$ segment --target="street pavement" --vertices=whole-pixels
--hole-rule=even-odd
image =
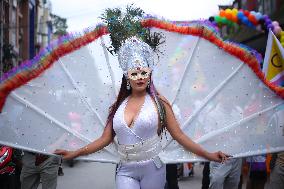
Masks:
[[[57,189],[114,189],[115,183],[114,175],[115,171],[115,165],[113,164],[107,163],[85,162],[79,161],[75,163],[73,167],[69,167],[67,164],[63,164],[63,168],[64,176],[59,176],[58,179],[58,185]]]
[[[64,176],[58,176],[58,185],[57,189],[115,189],[115,179],[114,175],[115,171],[115,165],[108,163],[103,163],[89,162],[77,161],[73,167],[71,167],[67,164],[63,164],[63,168]],[[203,166],[198,163],[194,164],[194,176],[187,177],[179,180],[179,189],[201,189],[202,174]],[[242,188],[246,188],[246,184],[242,184]],[[246,177],[245,179],[243,183],[246,183]],[[266,185],[265,189],[268,189]],[[41,186],[38,188],[41,189]]]
[[[58,185],[57,189],[115,189],[115,179],[114,175],[115,171],[115,165],[107,163],[83,162],[76,162],[74,167],[70,167],[66,164],[63,165],[64,176],[58,176]],[[180,189],[201,189],[202,171],[203,167],[200,165],[195,165],[195,172],[194,176],[181,179],[179,182]]]

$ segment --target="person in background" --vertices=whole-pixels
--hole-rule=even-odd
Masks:
[[[20,189],[21,185],[20,184],[20,177],[19,177],[21,170],[21,151],[10,147],[0,145],[0,188],[3,189]]]
[[[60,162],[58,172],[58,176],[64,176],[64,174],[62,164],[62,159],[60,159]]]
[[[223,163],[214,162],[210,162],[210,183],[209,188],[212,189],[237,189],[240,181],[240,177],[242,168],[242,160],[241,158],[238,158],[234,159],[230,159]]]
[[[203,174],[202,181],[202,185],[201,189],[208,189],[210,184],[210,162],[206,162],[204,163]]]
[[[249,178],[247,182],[246,189],[264,189],[265,184],[267,179],[266,162],[266,156],[264,155],[258,155],[260,156],[256,156],[248,157],[246,160],[249,166]]]
[[[284,187],[284,152],[283,152],[276,154],[276,158],[274,167],[273,168],[270,175],[270,181],[267,188],[272,189],[283,189]]]
[[[56,189],[57,185],[58,170],[59,168],[60,162],[60,158],[56,156],[49,156],[41,154],[37,154],[25,151],[22,159],[23,165],[21,175],[21,188],[24,189],[34,189],[38,188],[41,180],[42,185],[42,189]]]
[[[167,164],[166,167],[166,184],[165,189],[179,189],[178,182],[178,181],[177,164]]]

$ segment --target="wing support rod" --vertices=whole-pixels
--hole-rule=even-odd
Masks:
[[[77,137],[81,140],[87,143],[93,142],[92,141],[76,131],[72,129],[71,129],[64,124],[59,121],[50,115],[45,112],[44,111],[33,104],[24,99],[18,95],[14,92],[12,92],[11,95],[12,98],[21,103],[25,105],[37,113],[41,115],[47,119],[51,121],[57,125],[61,128],[65,130],[71,134]],[[105,150],[114,155],[117,155],[115,154],[106,148],[104,148]]]
[[[88,139],[87,138],[80,134],[76,131],[69,128],[67,126],[56,119],[49,114],[44,111],[38,107],[28,101],[24,99],[20,96],[14,92],[12,92],[11,95],[12,98],[19,102],[28,107],[32,110],[41,115],[47,119],[61,128],[72,134],[77,137],[83,141],[88,143],[92,141]]]
[[[195,141],[196,142],[199,144],[201,144],[207,140],[213,137],[215,137],[234,128],[251,120],[257,117],[261,114],[263,114],[274,109],[276,109],[279,107],[284,105],[283,101],[273,106],[265,109],[259,112],[253,114],[247,117],[246,118],[234,123],[227,127],[219,129],[220,130],[210,132],[210,133],[202,137]],[[267,148],[246,152],[245,153],[233,154],[233,158],[238,158],[250,156],[255,155],[259,155],[268,153],[272,153],[277,152],[284,151],[284,147],[275,147],[271,149]],[[182,160],[182,161],[179,162],[193,162],[204,161],[204,159],[202,159],[202,157],[197,156],[193,154],[192,153],[191,158]],[[176,161],[167,161],[167,163],[173,163]]]
[[[184,77],[186,73],[189,66],[191,60],[193,56],[194,53],[195,55],[196,49],[200,41],[200,37],[199,36],[195,46],[194,47],[193,51],[190,56],[187,62],[186,67],[183,73],[182,78],[179,83],[178,86],[178,88],[175,96],[171,103],[171,105],[173,105],[180,91],[181,86],[184,80]]]
[[[72,77],[70,73],[67,69],[65,65],[59,60],[60,64],[67,76],[71,82],[74,88],[78,93],[81,99],[87,106],[90,111],[94,113],[99,120],[99,121],[103,129],[104,127],[104,121],[103,123],[102,119],[98,113],[86,99],[86,97],[85,99],[82,91],[81,91],[79,86],[76,83]]]
[[[197,140],[195,141],[199,143],[200,143],[204,142],[212,137],[215,137],[236,127],[242,124],[244,124],[249,121],[267,112],[277,108],[278,107],[282,105],[284,105],[284,102],[279,102],[281,103],[275,104],[275,105],[265,109],[259,112],[257,112],[241,120],[230,125],[226,127],[224,127],[215,131],[213,131],[203,136]]]
[[[193,113],[184,123],[185,124],[181,125],[181,129],[184,130],[189,124],[197,115],[207,104],[222,88],[224,86],[225,86],[228,81],[233,78],[234,75],[238,73],[238,72],[245,64],[243,63],[239,65],[235,71],[230,74],[227,78],[216,87],[212,90],[212,92],[208,94],[201,104],[199,108],[195,111]],[[171,138],[167,143],[164,148],[168,146],[173,139]]]
[[[208,94],[201,104],[199,108],[194,112],[193,112],[192,116],[189,117],[182,126],[181,128],[184,130],[189,124],[197,115],[208,103],[223,87],[227,84],[229,80],[233,78],[234,75],[238,73],[241,68],[246,64],[243,63],[241,64],[240,64],[234,72],[233,72],[223,81],[216,87],[212,90],[212,92]]]
[[[108,68],[111,78],[113,91],[116,97],[118,95],[116,89],[115,84],[115,80],[113,70],[111,68],[109,58],[108,53],[106,49],[105,43],[103,37],[101,37],[101,42],[104,53]]]

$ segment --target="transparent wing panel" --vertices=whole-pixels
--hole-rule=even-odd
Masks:
[[[176,76],[171,76],[172,72],[167,72],[168,77],[184,77],[179,79],[182,81],[173,102],[173,109],[182,129],[190,138],[199,143],[206,149],[210,151],[217,151],[221,150],[236,157],[258,154],[275,151],[283,150],[284,139],[283,135],[284,101],[264,85],[262,81],[258,78],[250,68],[240,60],[205,40],[200,38],[197,42],[190,61],[186,59],[182,60],[189,63],[184,74],[181,73]],[[202,159],[187,151],[169,137],[164,141],[165,145],[165,149],[161,155],[162,159],[166,162],[175,162],[200,161]],[[163,87],[157,86],[166,97],[171,90],[167,92]],[[173,44],[165,44],[168,46],[179,48],[179,43],[175,41]],[[176,35],[181,36],[178,34],[169,33],[168,35]],[[188,36],[183,37],[188,39]]]
[[[56,148],[73,149],[79,148],[100,137],[104,129],[109,107],[114,101],[116,97],[115,91],[109,69],[107,66],[106,59],[103,48],[99,39],[67,55],[60,58],[47,70],[43,74],[12,92],[8,99],[0,116],[0,135],[1,143],[33,151],[47,153],[52,153]],[[93,155],[87,158],[100,161],[104,158],[104,153],[106,160],[112,162],[116,161],[116,152],[113,146],[111,145],[99,153]]]

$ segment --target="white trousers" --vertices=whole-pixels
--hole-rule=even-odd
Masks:
[[[165,184],[166,178],[166,166],[163,164],[157,166],[154,162],[154,160],[150,160],[135,162],[125,163],[119,164],[118,169],[117,167],[116,182],[116,189],[163,189]]]

